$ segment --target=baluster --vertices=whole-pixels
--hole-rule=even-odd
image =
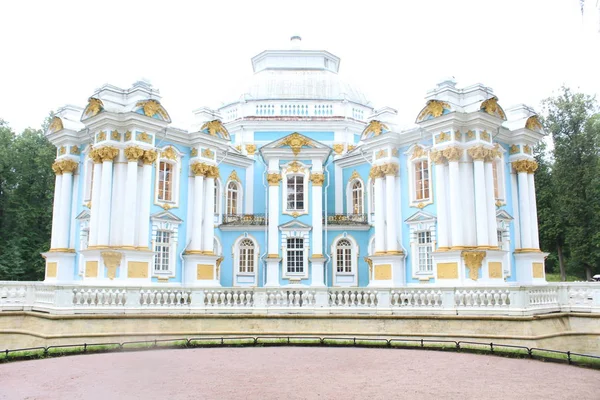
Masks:
[[[300,306],[300,293],[299,291],[297,292],[293,292],[294,300],[294,306]]]
[[[220,306],[224,306],[226,305],[225,300],[226,302],[226,296],[224,292],[219,292],[219,300]]]
[[[282,293],[279,291],[278,290],[275,294],[275,305],[280,306],[282,305]]]
[[[370,292],[369,296],[370,300],[370,306],[372,307],[376,306],[377,291],[372,291],[374,292]]]
[[[348,305],[352,306],[356,306],[355,302],[356,296],[354,291],[351,291],[350,296],[350,304]]]
[[[89,289],[84,289],[83,294],[83,304],[87,306],[88,305],[88,300],[90,296]]]

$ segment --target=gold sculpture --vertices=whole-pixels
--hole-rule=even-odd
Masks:
[[[388,151],[386,149],[382,149],[377,152],[375,157],[376,159],[377,160],[388,156]]]
[[[462,149],[458,147],[449,147],[443,150],[443,156],[450,162],[455,162],[459,161],[463,153]]]
[[[157,159],[157,155],[156,151],[152,150],[146,150],[144,151],[143,160],[144,164],[149,165],[153,163]]]
[[[520,151],[518,146],[514,144],[512,145],[511,145],[509,150],[509,154],[516,154]]]
[[[247,144],[246,147],[246,151],[248,155],[254,155],[257,149],[256,145],[254,144]]]
[[[221,121],[216,119],[205,123],[201,127],[200,131],[208,130],[208,133],[212,136],[218,136],[224,139],[230,139],[230,136],[227,130],[223,125]]]
[[[286,172],[290,172],[297,173],[303,169],[301,164],[295,161],[294,161],[289,164],[287,170],[286,168]]]
[[[121,140],[121,136],[119,132],[117,130],[113,130],[111,133],[111,139],[115,141],[119,141]]]
[[[298,133],[293,133],[288,136],[281,141],[277,147],[290,146],[294,155],[297,156],[300,152],[303,146],[311,147],[315,147],[311,140]]]
[[[423,110],[419,114],[416,121],[421,121],[430,116],[433,118],[436,118],[442,115],[445,109],[447,110],[451,109],[449,103],[437,100],[429,100]]]
[[[191,157],[197,157],[198,155],[198,149],[196,148],[192,148],[190,153]]]
[[[472,158],[473,160],[478,161],[483,161],[488,156],[489,152],[490,151],[482,146],[477,146],[468,149],[467,152]]]
[[[130,141],[132,139],[132,135],[131,131],[127,131],[124,136],[125,136],[125,141]]]
[[[90,97],[88,100],[88,104],[84,112],[84,117],[92,117],[96,115],[104,110],[102,101],[101,100],[96,98]]]
[[[155,100],[144,100],[146,101],[141,101],[136,104],[136,107],[142,107],[144,114],[148,117],[154,117],[157,113],[164,121],[170,121],[169,117],[165,109],[160,103]]]
[[[424,148],[418,145],[416,145],[413,150],[412,157],[411,155],[411,160],[413,160],[419,158],[425,157],[427,156],[427,152],[424,149]]]
[[[202,157],[212,159],[214,158],[214,154],[216,154],[211,150],[207,148],[206,148],[201,151],[201,153]]]
[[[80,155],[80,150],[78,146],[71,146],[70,149],[70,154],[75,155]]]
[[[230,175],[228,179],[228,180],[232,181],[241,182],[241,181],[235,170],[233,170]]]
[[[483,110],[490,115],[492,115],[500,118],[506,120],[506,116],[504,112],[498,103],[498,97],[492,97],[482,102],[480,109]]]
[[[485,251],[463,251],[461,254],[464,260],[465,264],[469,269],[469,277],[473,280],[478,280],[479,269],[481,268],[482,262],[486,255]]]
[[[442,132],[440,134],[436,136],[435,141],[436,144],[442,143],[450,140],[451,138],[451,137],[450,133]]]
[[[538,132],[542,130],[542,126],[537,115],[532,115],[534,116],[529,117],[526,122],[525,127],[527,129]]]
[[[430,153],[430,158],[434,164],[441,164],[445,162],[445,159],[441,150],[432,150]]]
[[[389,131],[389,129],[386,125],[381,122],[377,120],[372,120],[363,131],[361,137],[364,138],[368,138],[373,136],[377,136],[381,135],[384,129]],[[372,135],[368,134],[372,133]]]
[[[152,136],[150,135],[145,132],[137,132],[136,135],[136,140],[150,144],[152,144]]]
[[[267,180],[269,184],[269,186],[278,186],[280,181],[282,180],[281,174],[277,173],[269,173],[267,176]]]
[[[138,147],[133,146],[125,149],[124,153],[129,162],[135,161],[138,161],[143,155],[144,154],[144,150]]]
[[[480,133],[480,135],[481,139],[486,141],[490,141],[490,134],[485,130]]]
[[[325,177],[323,173],[313,173],[310,178],[311,182],[312,182],[313,186],[322,186],[324,182],[325,178]]]
[[[162,158],[166,158],[172,160],[176,160],[177,158],[177,154],[175,150],[172,146],[169,146],[167,149],[161,152],[161,156]]]
[[[344,144],[340,143],[336,143],[338,144],[334,144],[333,147],[334,152],[339,155],[344,151]]]
[[[54,116],[52,119],[48,129],[49,129],[49,132],[56,132],[61,130],[65,128],[64,127],[61,118]]]

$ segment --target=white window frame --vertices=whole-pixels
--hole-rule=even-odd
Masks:
[[[229,193],[230,189],[229,188],[230,184],[234,184],[236,186],[237,196],[237,200],[236,213],[231,215],[238,215],[243,214],[243,188],[240,182],[233,180],[227,180],[225,187],[225,204],[224,215],[230,215],[229,211]]]
[[[374,255],[376,250],[375,249],[375,235],[372,235],[368,243],[368,255]]]
[[[412,145],[406,153],[407,159],[408,180],[409,190],[410,206],[422,208],[427,205],[432,204],[434,199],[432,165],[429,155],[429,149],[427,149],[423,146],[419,145]],[[422,161],[427,161],[428,165],[429,196],[427,199],[417,199],[416,180],[416,172],[417,164]],[[418,154],[417,151],[421,154],[418,156],[414,156]]]
[[[333,286],[357,286],[358,282],[357,275],[358,277],[358,269],[359,247],[356,240],[345,232],[344,233],[334,238],[331,245],[331,252],[332,268],[334,276]],[[347,240],[351,246],[351,272],[337,272],[338,254],[337,249],[338,243],[342,240]],[[352,281],[344,284],[340,284],[337,279],[338,276],[348,277],[352,277]]]
[[[157,150],[158,156],[155,163],[155,182],[154,199],[155,205],[161,206],[168,205],[170,209],[179,207],[180,197],[181,166],[181,160],[182,154],[173,146],[169,145]],[[160,162],[164,162],[172,165],[173,180],[172,191],[172,200],[168,201],[159,199]],[[175,159],[171,159],[163,156],[162,153],[170,148],[174,149]]]
[[[308,214],[309,207],[308,206],[310,197],[309,196],[309,167],[300,162],[292,161],[300,165],[297,171],[292,171],[292,166],[289,164],[282,166],[282,213],[288,215],[296,216]],[[288,192],[287,187],[288,177],[292,176],[300,176],[303,178],[304,202],[302,209],[291,210],[287,208],[287,200]]]
[[[433,272],[433,261],[432,257],[433,249],[433,243],[431,239],[431,231],[428,230],[416,231],[417,239],[416,247],[417,251],[415,257],[417,258],[417,262],[418,274],[429,274]],[[426,255],[425,263],[425,267],[423,270],[421,263],[421,249],[426,249],[425,255]],[[422,237],[426,238],[429,237],[429,242],[420,243]]]
[[[435,252],[437,239],[436,234],[436,219],[434,216],[419,210],[415,215],[414,215],[405,221],[409,227],[410,255],[412,274],[412,278],[419,280],[428,280],[436,276],[436,268],[435,261],[432,257],[432,271],[420,271],[419,266],[419,252],[418,233],[421,232],[428,231],[431,236],[431,249],[432,253]]]
[[[176,269],[177,255],[179,228],[182,220],[165,211],[156,216],[151,216],[152,228],[152,250],[156,249],[157,231],[163,231],[170,232],[170,242],[169,251],[170,255],[169,262],[169,267],[167,271],[160,271],[156,270],[155,261],[154,256],[152,259],[152,277],[174,277]]]
[[[347,214],[355,214],[354,209],[354,196],[353,198],[354,190],[354,183],[360,183],[362,187],[361,190],[362,193],[361,204],[357,214],[365,214],[365,185],[363,180],[359,178],[354,178],[349,181],[346,188],[346,194],[347,204],[346,208]]]
[[[309,276],[309,270],[308,255],[310,251],[309,238],[310,226],[303,227],[293,226],[295,227],[286,228],[280,227],[281,233],[282,263],[282,275],[283,279],[307,279]],[[304,244],[303,265],[303,273],[288,273],[287,264],[287,238],[298,238],[302,239]]]
[[[255,283],[258,271],[258,262],[260,251],[259,244],[255,237],[245,234],[237,238],[234,243],[233,248],[234,269],[236,276],[251,276],[255,277]],[[240,272],[241,251],[240,244],[245,240],[249,240],[253,243],[254,247],[253,264],[254,268],[253,272]]]
[[[503,275],[505,279],[511,276],[512,267],[510,253],[511,240],[510,235],[510,228],[512,220],[510,216],[503,210],[499,210],[496,215],[497,227],[497,233],[502,232],[502,242],[498,243],[500,251],[506,251],[503,261]]]

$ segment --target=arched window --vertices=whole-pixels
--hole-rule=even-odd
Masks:
[[[254,242],[249,239],[245,239],[240,242],[239,249],[240,253],[239,270],[240,273],[254,273],[255,265],[254,266],[255,254],[255,249]]]
[[[415,199],[418,201],[430,200],[430,180],[429,167],[428,160],[422,160],[418,161],[414,164],[415,182]]]
[[[336,249],[336,257],[337,273],[352,273],[352,245],[349,240],[345,239],[340,239],[337,244]]]
[[[357,214],[363,214],[364,212],[363,203],[364,199],[363,190],[363,183],[359,180],[355,180],[352,184],[351,190],[352,192],[352,213]]]
[[[171,163],[164,161],[160,161],[159,166],[158,175],[159,173],[158,182],[158,200],[161,201],[169,202],[173,201],[174,178],[173,167]]]
[[[239,204],[239,187],[236,182],[230,181],[227,186],[227,205],[226,210],[228,215],[235,215],[240,213]]]
[[[287,175],[287,210],[291,211],[304,210],[304,176],[300,175]]]

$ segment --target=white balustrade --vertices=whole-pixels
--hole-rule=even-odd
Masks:
[[[376,307],[378,303],[378,292],[374,290],[353,290],[355,289],[337,290],[334,289],[329,291],[329,305],[332,307]]]
[[[205,305],[208,307],[252,307],[254,303],[253,294],[252,290],[207,290],[205,293]]]
[[[73,306],[92,307],[122,307],[126,304],[127,295],[125,289],[111,288],[80,288],[82,289],[75,288],[73,291]]]
[[[557,288],[553,287],[547,287],[549,288],[533,289],[529,289],[529,301],[530,305],[538,306],[545,305],[549,305],[558,306],[558,292]]]
[[[187,290],[169,289],[148,289],[140,291],[140,305],[143,307],[164,307],[187,306],[191,303],[191,291]]]
[[[572,306],[589,306],[593,304],[593,293],[591,289],[586,287],[568,287],[568,304]]]
[[[441,290],[437,289],[418,289],[416,290],[393,290],[391,294],[391,305],[394,307],[415,307],[428,308],[443,307],[443,294]]]
[[[0,306],[7,305],[14,305],[26,303],[27,287],[23,285],[4,285],[0,287]]]
[[[267,307],[314,307],[316,303],[316,291],[312,290],[269,290],[266,297]]]
[[[459,308],[466,307],[508,307],[510,304],[509,289],[457,289],[455,293],[455,306]]]
[[[50,305],[54,305],[55,299],[56,287],[52,286],[47,286],[41,285],[39,286],[35,286],[34,293],[34,300],[35,304]]]

